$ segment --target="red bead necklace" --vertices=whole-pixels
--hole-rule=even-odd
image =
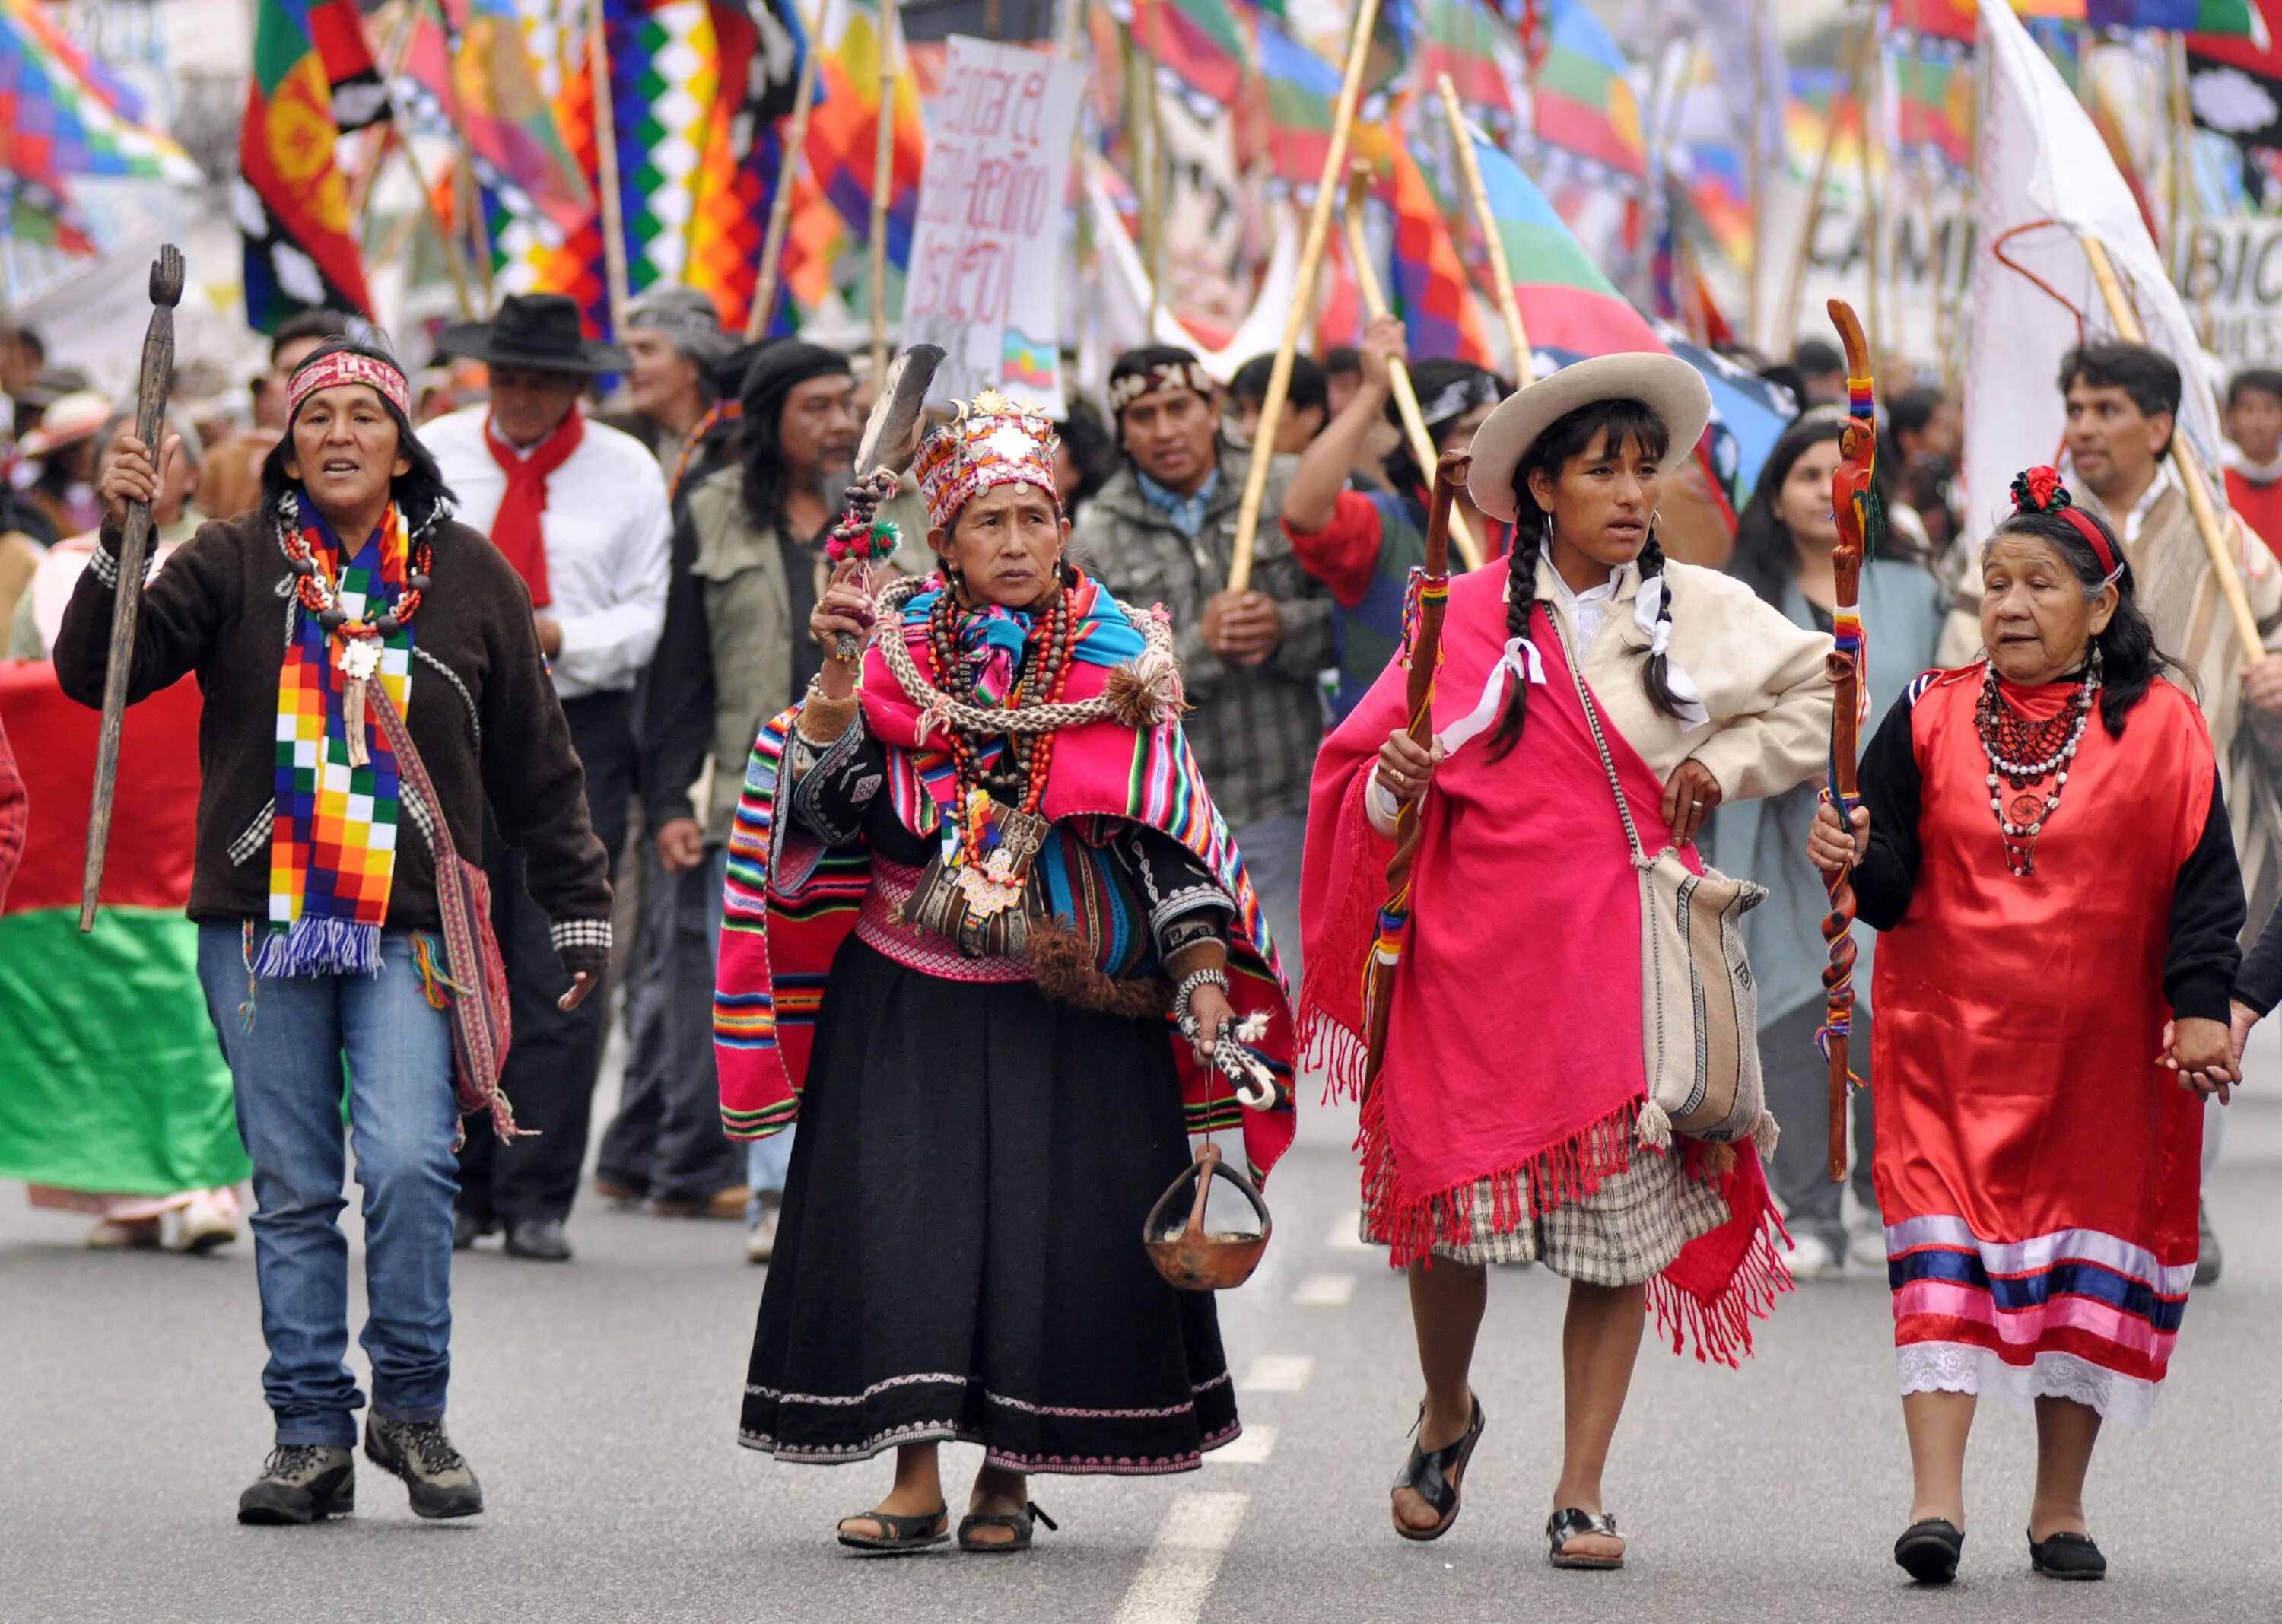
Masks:
[[[1005,703],[1008,710],[1020,709],[1027,695],[1044,689],[1046,703],[1061,703],[1070,672],[1074,612],[1069,591],[1062,588],[1032,629],[1018,678]],[[931,678],[939,690],[964,696],[974,691],[972,663],[959,645],[957,630],[959,610],[952,588],[945,587],[930,611],[928,641]],[[1053,734],[1008,734],[1016,772],[1023,782],[1021,812],[1036,816],[1044,793],[1052,750]],[[984,779],[980,736],[954,727],[944,733],[945,747],[953,760],[962,808]],[[963,842],[965,857],[979,864],[984,856],[976,844],[980,831],[969,829]]]

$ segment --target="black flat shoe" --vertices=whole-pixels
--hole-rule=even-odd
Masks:
[[[1032,1501],[1019,1513],[990,1515],[970,1514],[963,1517],[958,1527],[957,1540],[961,1550],[979,1554],[994,1554],[1028,1550],[1033,1546],[1034,1520],[1050,1530],[1058,1530],[1058,1524]],[[1013,1535],[1007,1541],[979,1541],[972,1537],[977,1531],[988,1528],[1005,1528]]]
[[[2034,1572],[2045,1576],[2061,1580],[2094,1581],[2105,1579],[2107,1561],[2090,1535],[2070,1532],[2059,1532],[2038,1542],[2031,1535],[2028,1543]]]
[[[1906,1528],[1894,1545],[1894,1560],[1916,1581],[1924,1583],[1947,1583],[1953,1579],[1960,1561],[1964,1535],[1954,1525],[1944,1518],[1922,1519]]]
[[[933,1514],[897,1515],[874,1510],[842,1519],[836,1530],[839,1543],[862,1553],[872,1555],[902,1555],[928,1549],[949,1542],[947,1508],[940,1506]],[[884,1531],[881,1535],[850,1533],[845,1525],[857,1519],[874,1522]]]
[[[1599,1535],[1621,1539],[1612,1513],[1589,1513],[1574,1507],[1555,1511],[1547,1526],[1550,1565],[1557,1568],[1611,1571],[1623,1568],[1623,1554],[1612,1557],[1567,1553],[1568,1542],[1584,1535]]]
[[[508,1225],[503,1249],[510,1255],[525,1260],[549,1262],[569,1262],[573,1255],[562,1219],[541,1217],[516,1220]]]
[[[1392,1489],[1411,1488],[1439,1516],[1437,1525],[1422,1530],[1406,1524],[1398,1513],[1392,1516],[1396,1533],[1407,1539],[1424,1542],[1438,1539],[1453,1525],[1461,1507],[1460,1478],[1486,1426],[1486,1418],[1477,1395],[1472,1399],[1470,1423],[1465,1432],[1450,1444],[1429,1451],[1415,1442],[1404,1465],[1394,1480]],[[1423,1425],[1425,1406],[1421,1403],[1419,1424]]]

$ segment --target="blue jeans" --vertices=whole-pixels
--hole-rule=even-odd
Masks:
[[[1260,819],[1233,830],[1233,836],[1242,855],[1287,981],[1296,999],[1303,974],[1299,910],[1306,819],[1294,814]]]
[[[342,1101],[346,1062],[348,1134],[363,1195],[369,1317],[361,1340],[372,1364],[375,1413],[399,1421],[427,1421],[443,1416],[449,1371],[451,1241],[457,1169],[452,1149],[457,1125],[449,1015],[427,1003],[407,931],[384,932],[382,970],[375,975],[250,979],[238,925],[201,922],[198,966],[209,1011],[233,1074],[238,1131],[253,1165],[255,1259],[268,1360],[262,1380],[280,1444],[354,1445],[353,1411],[365,1403],[346,1364],[349,1245],[338,1220],[346,1201]]]

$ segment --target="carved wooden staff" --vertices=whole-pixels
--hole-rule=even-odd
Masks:
[[[1832,478],[1833,507],[1839,538],[1833,555],[1836,587],[1834,649],[1828,658],[1828,673],[1835,687],[1829,783],[1825,795],[1851,834],[1852,811],[1859,804],[1857,777],[1859,735],[1863,701],[1865,642],[1859,609],[1861,569],[1877,540],[1883,517],[1872,490],[1875,456],[1874,396],[1870,350],[1859,320],[1845,300],[1830,299],[1828,311],[1844,344],[1848,371],[1849,417],[1841,438],[1842,460]],[[1821,976],[1826,992],[1826,1020],[1818,1037],[1828,1064],[1830,1177],[1843,1183],[1849,1169],[1848,1113],[1851,1085],[1850,1046],[1857,952],[1851,933],[1857,909],[1850,865],[1824,876],[1831,907],[1821,926],[1830,960]]]
[[[138,501],[128,504],[120,555],[97,765],[90,809],[79,929],[89,933],[95,921],[111,823],[134,642],[152,528],[151,503]],[[183,291],[186,266],[177,246],[164,245],[150,272],[149,291],[153,308],[146,334],[140,374],[136,434],[150,452],[154,471],[163,480],[162,441],[166,406],[175,355],[173,312]]]
[[[1424,567],[1413,579],[1415,624],[1406,640],[1409,662],[1407,696],[1409,737],[1430,750],[1433,732],[1432,711],[1443,622],[1448,594],[1448,543],[1455,495],[1466,478],[1471,464],[1471,455],[1455,451],[1443,455],[1435,465]],[[1375,1086],[1383,1061],[1396,967],[1401,957],[1410,914],[1411,871],[1421,836],[1417,797],[1402,804],[1396,818],[1395,851],[1386,870],[1389,894],[1378,914],[1376,937],[1365,967],[1363,997],[1366,1045],[1365,1098]]]

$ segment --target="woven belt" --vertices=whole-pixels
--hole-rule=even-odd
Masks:
[[[920,885],[923,870],[873,856],[872,881],[861,905],[855,929],[858,938],[902,966],[934,977],[961,982],[998,983],[1031,981],[1036,972],[1028,959],[1004,957],[974,958],[965,956],[949,938],[904,921],[900,910]]]

